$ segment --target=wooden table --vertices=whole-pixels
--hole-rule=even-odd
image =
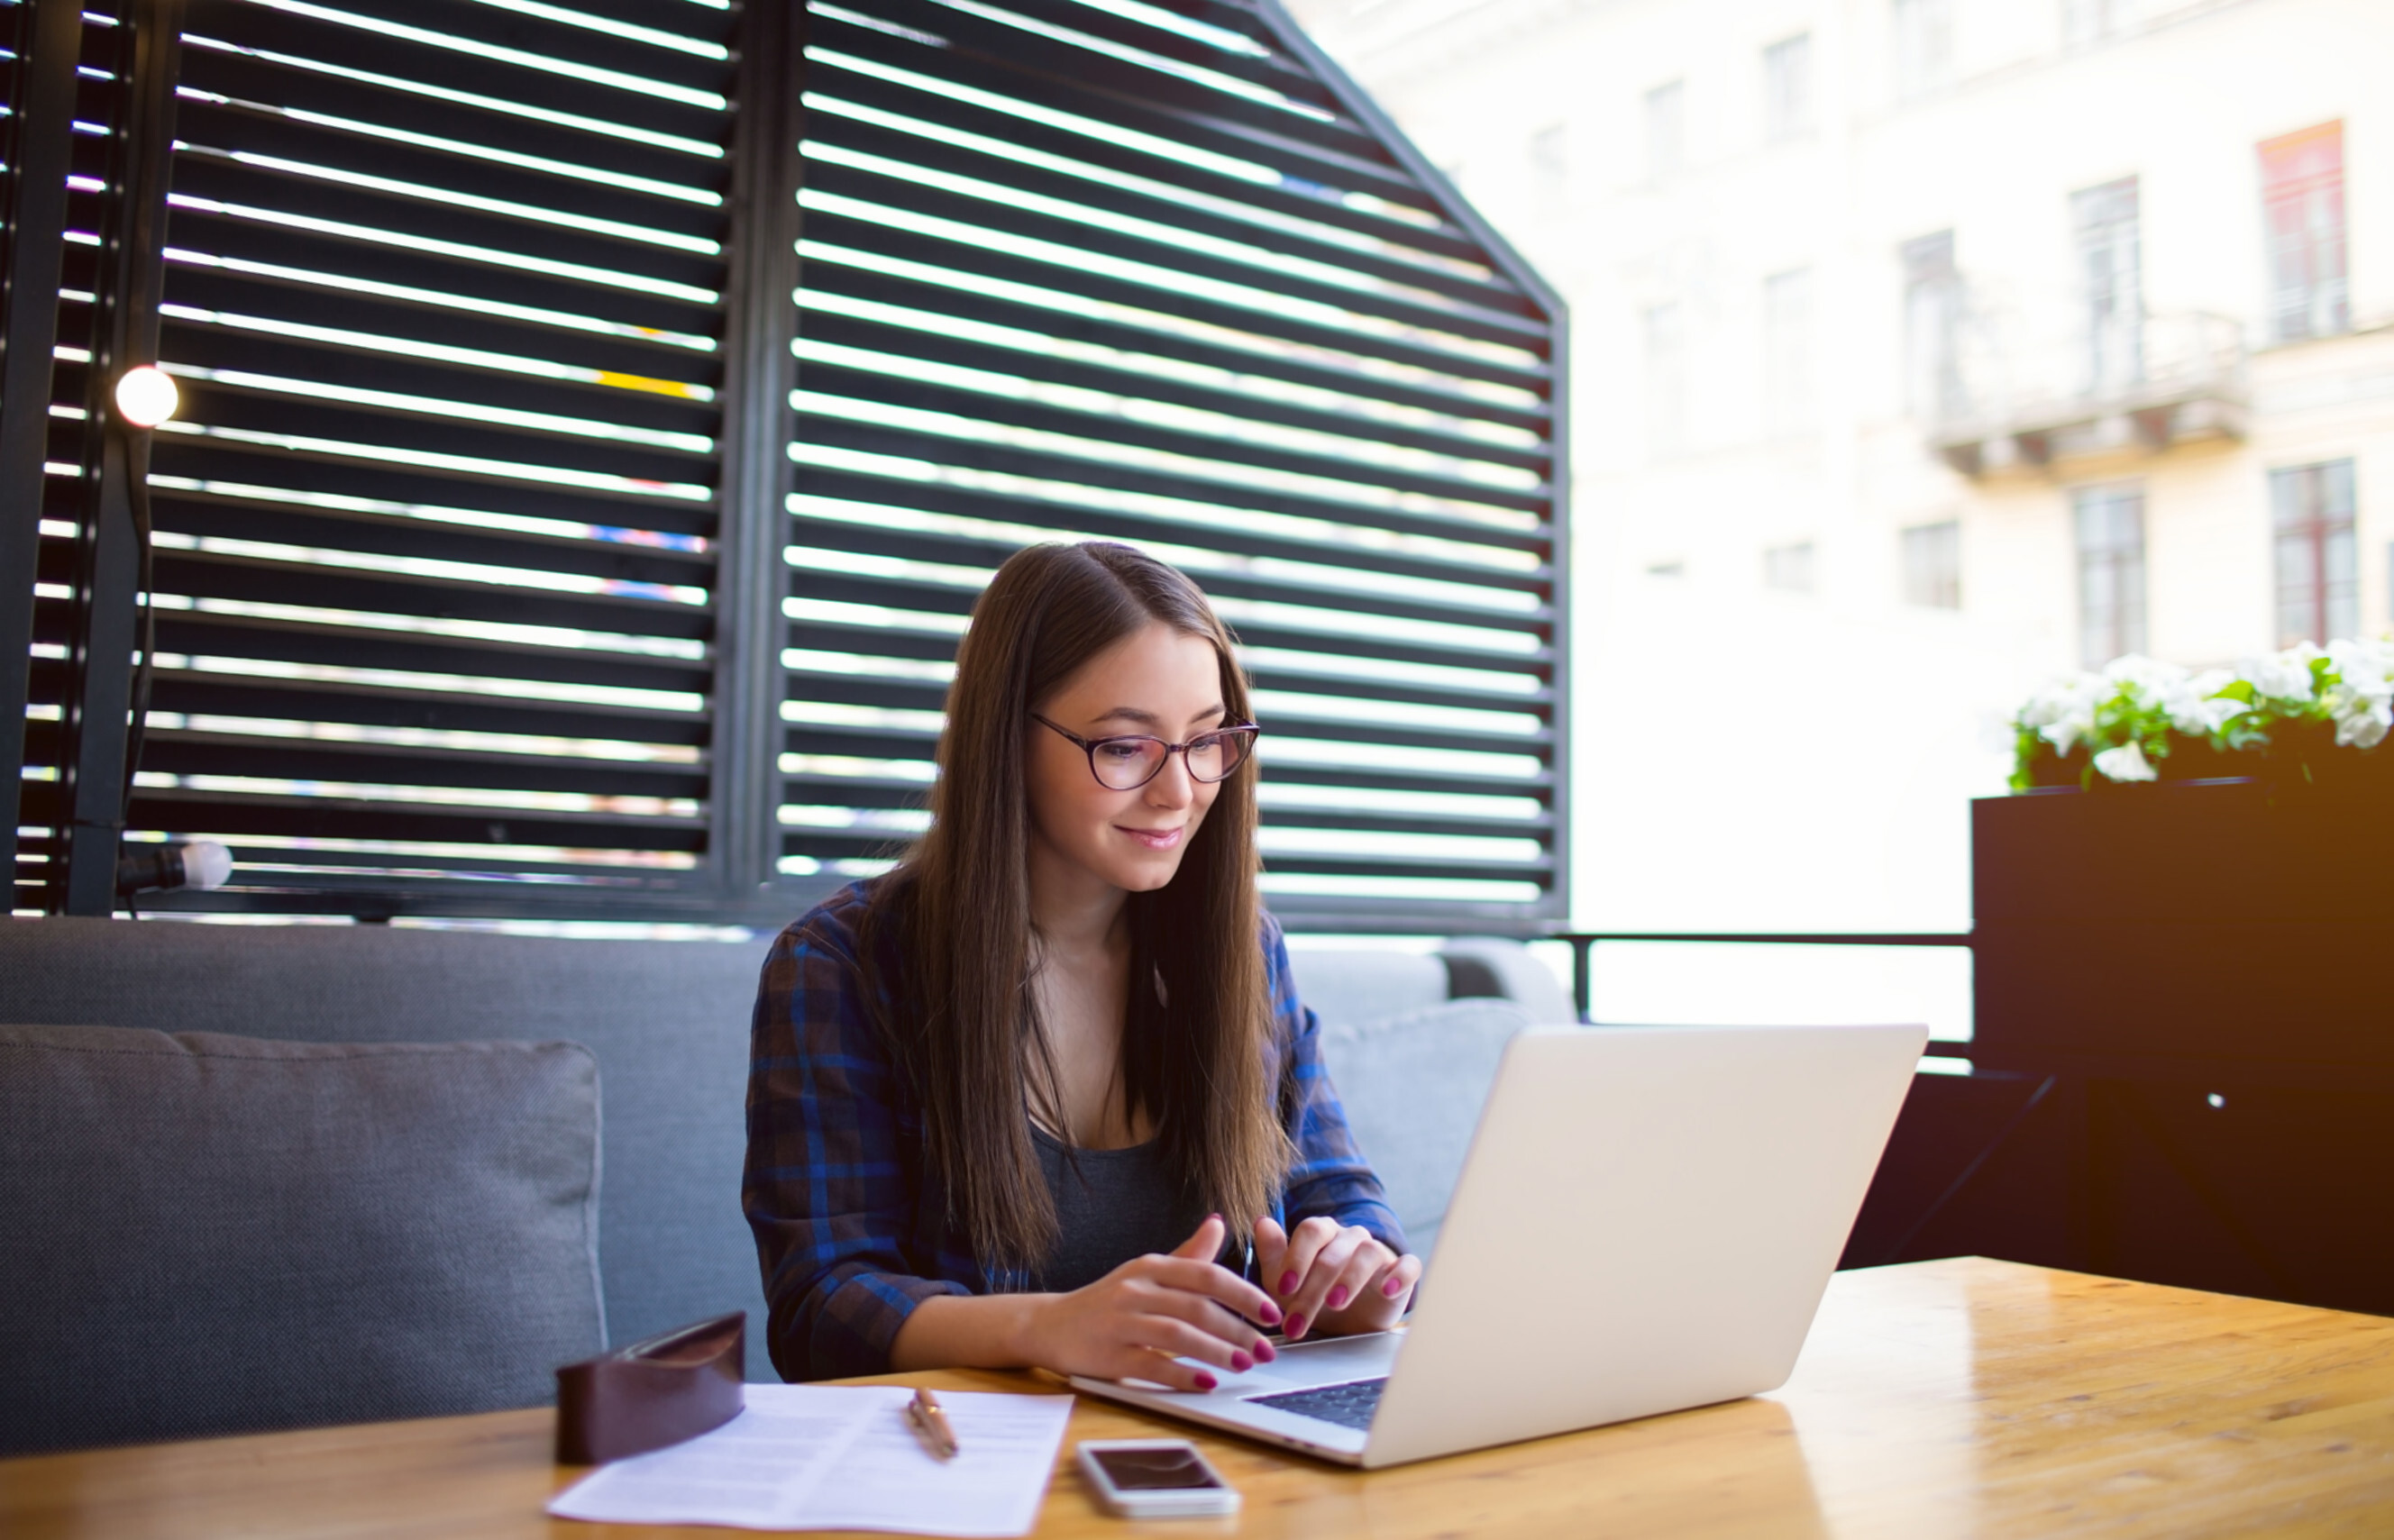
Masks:
[[[1966,1259],[1838,1274],[1790,1385],[1769,1396],[1373,1473],[1356,1473],[1226,1438],[1197,1436],[1246,1501],[1238,1520],[1127,1524],[1101,1514],[1067,1467],[1076,1440],[1189,1430],[1085,1398],[1076,1409],[1037,1533],[1043,1536],[1442,1537],[1447,1536],[1997,1536],[2303,1534],[2394,1536],[2394,1321]],[[579,1473],[550,1463],[551,1413],[526,1411],[0,1461],[0,1534],[15,1539],[232,1535],[439,1540],[631,1533],[546,1519],[544,1500]],[[900,1378],[955,1389],[1035,1389],[1027,1376],[949,1373]],[[717,1539],[734,1531],[690,1529],[664,1533]]]

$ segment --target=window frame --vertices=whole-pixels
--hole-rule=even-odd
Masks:
[[[2147,496],[2143,482],[2129,480],[2072,488],[2072,509],[2078,579],[2078,614],[2082,666],[2098,671],[2118,657],[2145,651],[2148,647]],[[2095,590],[2103,583],[2109,584],[2109,605],[2098,606]],[[2126,537],[2123,537],[2122,509],[2126,509]]]
[[[2269,469],[2275,624],[2281,647],[2308,641],[2319,645],[2359,630],[2358,487],[2356,461],[2348,457]]]

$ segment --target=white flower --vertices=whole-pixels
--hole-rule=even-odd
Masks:
[[[2390,729],[2394,729],[2394,708],[2383,698],[2347,709],[2337,704],[2335,699],[2337,690],[2330,690],[2330,708],[2335,717],[2337,744],[2363,749],[2374,748],[2386,738]]]
[[[2095,769],[2110,779],[2116,782],[2157,780],[2157,773],[2145,757],[2139,745],[2132,741],[2096,754],[2093,762]]]
[[[2105,668],[2102,677],[2140,700],[2152,700],[2184,685],[2190,678],[2185,668],[2138,654],[2128,654],[2115,659]]]
[[[2158,781],[2149,759],[2145,759],[2145,750],[2131,742],[2125,742],[2118,748],[2095,754],[2095,769],[2099,769],[2108,781]]]
[[[2270,657],[2247,659],[2238,667],[2238,675],[2252,684],[2258,696],[2306,704],[2314,698],[2314,684],[2309,664],[2327,654],[2312,644],[2303,643]]]
[[[2084,674],[2038,693],[2024,706],[2017,721],[2021,726],[2037,732],[2059,755],[2067,756],[2078,742],[2094,735],[2096,709],[2111,694],[2111,685],[2096,676]]]
[[[2394,723],[2394,644],[2380,640],[2340,640],[2331,643],[2326,651],[2338,678],[2322,692],[2321,702],[2336,724],[2337,744],[2372,749],[2386,738]]]
[[[2207,737],[2237,715],[2252,709],[2245,703],[2232,698],[2221,698],[2218,692],[2232,683],[2232,676],[2225,670],[2211,670],[2161,691],[2157,702],[2176,730],[2191,737]]]
[[[2344,683],[2375,688],[2394,685],[2394,640],[2378,639],[2342,639],[2329,643],[2325,652],[2338,676]]]

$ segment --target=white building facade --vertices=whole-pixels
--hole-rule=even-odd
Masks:
[[[1583,920],[1598,924],[1910,928],[1966,922],[1966,798],[1998,790],[2008,763],[2001,722],[2026,691],[2056,672],[2136,650],[2195,665],[2394,624],[2394,122],[2379,83],[2394,49],[2394,4],[2357,0],[1310,0],[1300,18],[1572,304],[1575,523],[1584,603],[1578,698]],[[1628,798],[1660,814],[1616,830],[1602,813]]]

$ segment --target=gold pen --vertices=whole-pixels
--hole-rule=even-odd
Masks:
[[[928,1390],[918,1388],[904,1411],[908,1420],[930,1452],[942,1460],[950,1459],[958,1454],[960,1448],[943,1407]]]

